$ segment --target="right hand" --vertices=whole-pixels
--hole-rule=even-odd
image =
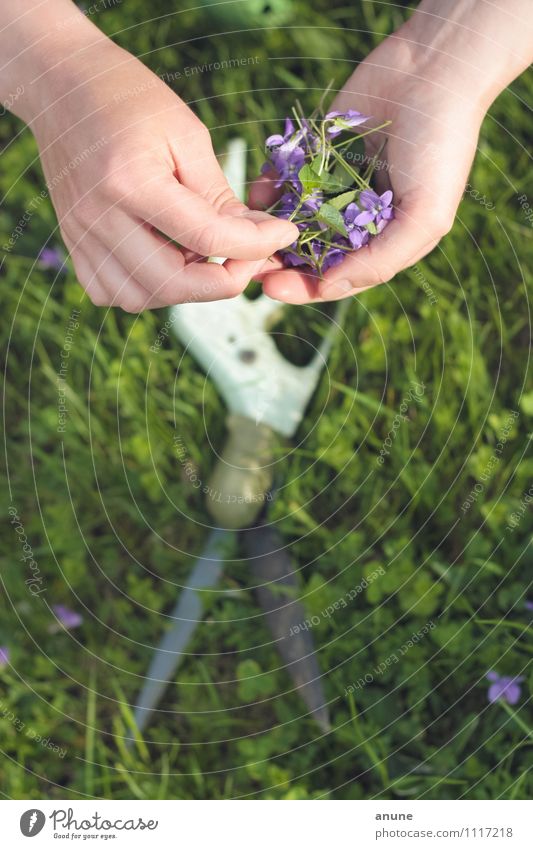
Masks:
[[[208,131],[185,104],[166,85],[135,58],[92,29],[88,47],[73,52],[45,73],[32,106],[31,122],[64,241],[69,249],[79,280],[95,305],[120,306],[129,313],[189,301],[213,300],[231,297],[241,292],[268,256],[295,240],[298,231],[293,224],[248,208],[235,197],[216,160]],[[213,254],[230,258],[223,265],[207,264],[201,260]]]

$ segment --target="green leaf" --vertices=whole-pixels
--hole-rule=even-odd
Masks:
[[[357,195],[357,190],[353,190],[348,192],[345,192],[335,197],[328,199],[328,204],[338,210],[344,209],[347,206],[354,201]]]
[[[354,181],[353,178],[342,163],[338,162],[330,176],[335,183],[337,188],[337,190],[348,189],[352,186]]]
[[[324,223],[330,228],[336,232],[344,236],[347,236],[347,232],[342,215],[336,207],[329,203],[323,203],[317,214],[317,218]]]
[[[365,143],[363,138],[355,138],[351,140],[347,138],[345,147],[338,151],[353,168],[357,169],[365,164]]]
[[[377,235],[378,233],[377,227],[375,223],[372,221],[373,222],[369,222],[366,226],[366,228],[371,235]]]
[[[306,164],[299,170],[298,178],[302,184],[304,194],[311,194],[314,189],[320,187],[322,179],[314,170],[311,166]]]

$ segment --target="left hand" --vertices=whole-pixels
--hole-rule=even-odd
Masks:
[[[451,229],[457,208],[462,196],[476,147],[480,125],[488,104],[479,86],[468,87],[466,80],[455,73],[443,74],[441,67],[428,62],[426,51],[423,59],[413,55],[412,46],[397,35],[387,39],[360,64],[329,108],[342,111],[352,108],[371,116],[374,126],[391,121],[387,129],[368,135],[367,154],[375,155],[386,133],[387,142],[374,177],[379,192],[392,187],[395,217],[380,235],[371,239],[368,245],[350,254],[321,279],[310,270],[285,269],[278,256],[267,261],[260,274],[265,293],[278,300],[298,304],[316,301],[330,301],[357,294],[392,279],[401,270],[414,264],[437,245],[440,239]],[[263,176],[253,185],[250,204],[262,209],[276,198],[271,182]]]

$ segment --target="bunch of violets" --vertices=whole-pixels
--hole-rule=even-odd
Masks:
[[[298,239],[280,253],[286,267],[308,266],[321,275],[344,259],[347,253],[358,250],[383,230],[394,215],[392,206],[393,194],[390,190],[379,195],[369,185],[379,154],[370,159],[364,155],[363,137],[387,125],[360,131],[354,130],[369,121],[369,117],[351,109],[345,112],[331,111],[322,117],[319,110],[307,119],[300,110],[293,109],[294,119],[286,118],[283,134],[270,135],[266,141],[267,161],[263,167],[263,173],[274,171],[277,177],[274,185],[282,191],[279,199],[269,210],[273,215],[293,221],[301,232]]]

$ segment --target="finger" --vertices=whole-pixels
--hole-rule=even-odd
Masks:
[[[325,285],[320,291],[318,300],[335,301],[343,299],[349,296],[355,296],[361,294],[370,289],[374,288],[375,284],[369,284],[357,287],[354,287],[348,279],[342,282],[336,281],[329,286]],[[429,242],[416,254],[412,257],[404,267],[404,269],[411,267],[428,254],[437,246],[439,240]]]
[[[260,275],[259,278],[263,284],[263,292],[271,298],[290,304],[305,304],[324,300],[319,291],[319,278],[310,268],[308,274],[300,269],[282,269],[282,270]]]
[[[234,209],[236,213],[241,213],[247,210],[246,206],[236,195],[234,189],[238,192],[240,197],[245,195],[246,185],[230,187],[228,182],[213,148],[212,140],[204,125],[199,124],[200,131],[195,133],[193,143],[189,132],[175,143],[178,152],[175,158],[177,165],[176,176],[181,184],[208,202],[218,210],[224,207]]]
[[[276,174],[272,171],[256,179],[251,185],[249,195],[249,204],[252,209],[266,210],[282,195],[282,188],[276,188],[275,184]]]
[[[353,288],[368,288],[391,280],[397,273],[413,264],[417,258],[424,255],[451,229],[453,217],[439,219],[436,214],[431,212],[436,203],[424,199],[411,204],[404,200],[395,212],[395,217],[379,235],[372,238],[368,245],[358,251],[348,254],[343,262],[326,273],[324,278],[319,284],[320,295],[329,300],[347,291],[348,284]]]
[[[183,254],[175,246],[140,222],[135,222],[127,216],[117,211],[113,224],[113,231],[109,230],[102,236],[105,242],[130,275],[140,282],[161,304],[168,306],[184,302],[212,300],[233,297],[243,291],[253,277],[264,266],[264,261],[227,260],[223,265],[196,261],[186,263]]]
[[[292,304],[300,304],[323,300],[318,291],[318,275],[310,267],[307,272],[299,268],[286,268],[279,253],[264,261],[260,269],[254,274],[254,279],[263,284],[263,292],[273,299]]]
[[[335,301],[351,296],[355,296],[375,287],[374,282],[357,287],[348,279],[341,281],[336,280],[329,286],[311,273],[306,274],[300,270],[292,269],[286,269],[276,270],[276,273],[270,272],[264,266],[261,273],[257,277],[263,284],[263,291],[271,298],[293,304],[302,304],[326,301]],[[430,241],[418,253],[412,257],[406,267],[412,266],[429,253],[436,245],[437,241]]]
[[[159,174],[127,195],[125,202],[126,209],[137,218],[147,222],[178,243],[203,256],[223,256],[235,259],[255,260],[267,257],[279,249],[292,243],[298,236],[296,225],[284,220],[274,218],[266,213],[249,209],[240,205],[236,208],[234,200],[229,195],[218,211],[206,200],[178,182],[173,176]]]
[[[112,307],[119,307],[127,312],[136,313],[165,306],[162,300],[149,291],[125,269],[119,260],[94,236],[87,234],[79,248],[79,249],[93,269],[93,273],[108,295],[107,304]]]
[[[70,251],[70,255],[73,262],[78,281],[94,305],[100,307],[109,305],[109,294],[104,286],[98,278],[93,266],[79,247],[75,247]]]
[[[274,183],[278,179],[276,172],[272,169],[260,178],[260,183],[263,188],[264,203],[255,204],[250,201],[248,207],[235,195],[234,188],[240,197],[244,197],[247,189],[247,184],[230,187],[213,148],[209,133],[204,141],[204,133],[195,136],[197,143],[195,147],[196,156],[192,157],[190,141],[187,137],[187,148],[178,159],[178,166],[177,175],[180,183],[207,201],[218,210],[224,209],[225,214],[243,215],[253,209],[265,211],[282,193],[281,188],[275,188]],[[180,160],[186,162],[186,167],[180,169],[179,164]],[[255,183],[253,182],[250,193],[254,192]]]
[[[311,271],[293,270],[277,271],[262,277],[265,291],[270,297],[290,303],[299,304],[323,300],[336,300],[361,292],[392,279],[399,271],[410,266],[432,249],[451,227],[454,215],[442,213],[432,198],[418,193],[415,199],[404,198],[395,212],[395,218],[379,235],[372,238],[367,246],[357,251],[348,253],[342,263],[327,272],[323,279],[313,279]]]

